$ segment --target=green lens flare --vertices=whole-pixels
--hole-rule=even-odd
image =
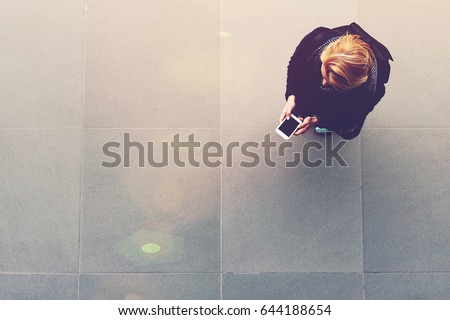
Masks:
[[[160,245],[159,245],[155,243],[147,243],[143,245],[142,244],[141,250],[146,253],[158,253],[161,249]]]

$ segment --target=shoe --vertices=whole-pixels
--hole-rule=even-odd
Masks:
[[[331,131],[326,128],[315,127],[315,131],[320,134],[324,134],[329,132],[333,132]]]

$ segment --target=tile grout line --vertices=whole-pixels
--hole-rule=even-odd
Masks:
[[[220,130],[220,127],[85,127],[82,129],[103,130],[117,129],[130,130]],[[15,129],[20,130],[56,130],[61,129],[70,130],[76,130],[81,129],[78,127],[0,127],[0,130],[11,130]]]
[[[83,163],[84,139],[84,120],[85,98],[85,81],[86,59],[86,49],[87,27],[87,5],[85,2],[84,5],[83,34],[83,42],[82,81],[82,97],[81,120],[81,128],[80,132],[81,137],[80,144],[80,165],[79,194],[79,224],[78,263],[78,280],[77,297],[80,301],[80,295],[81,261],[81,248],[82,226],[82,206],[83,202],[82,195]]]
[[[362,139],[362,132],[359,139],[360,141],[360,193],[361,215],[361,235],[362,257],[362,297],[364,301],[365,299],[365,288],[364,257],[364,224],[363,203],[363,192],[362,171],[362,150],[363,146]]]
[[[220,5],[220,17],[219,30],[220,34],[219,51],[219,77],[220,89],[219,96],[220,118],[220,144],[223,145],[223,117],[222,98],[223,94],[222,85],[223,80],[222,77],[222,60],[223,49],[222,51],[223,39],[222,35],[223,27],[223,11],[222,13],[223,6],[223,2],[224,1],[220,0],[219,7]],[[223,160],[220,166],[220,300],[223,300]]]
[[[364,224],[363,201],[363,187],[362,176],[363,172],[362,167],[363,145],[362,138],[364,132],[361,129],[359,137],[360,147],[360,194],[361,216],[361,236],[362,258],[362,299],[364,300],[366,299],[365,292],[365,278],[364,249]],[[356,18],[358,22],[359,14],[359,2],[356,2]]]
[[[266,126],[260,127],[250,127],[228,127],[224,128],[216,127],[83,127],[83,129],[88,130],[223,130],[234,130],[239,129],[246,130],[250,129],[261,130],[266,129],[273,130],[273,127]],[[63,126],[59,127],[0,127],[0,130],[79,130],[81,127],[68,127]],[[370,129],[385,130],[383,129],[392,130],[406,129],[415,130],[446,130],[450,129],[450,127],[374,127],[370,128],[364,128],[364,130]]]
[[[83,272],[82,275],[121,276],[149,276],[168,275],[166,276],[175,275],[220,275],[220,272]],[[223,273],[229,275],[302,275],[313,274],[317,275],[326,274],[361,274],[361,272],[330,272],[326,271],[296,272],[287,272],[282,271],[278,272],[239,272]],[[369,271],[365,274],[382,275],[446,275],[450,276],[450,271]],[[78,276],[79,272],[0,272],[0,275],[45,275]]]
[[[88,275],[99,275],[114,276],[131,275],[142,276],[146,276],[153,275],[151,276],[164,275],[217,275],[221,273],[217,272],[83,272],[79,274]],[[76,276],[80,273],[76,272],[0,272],[0,275],[59,275]]]

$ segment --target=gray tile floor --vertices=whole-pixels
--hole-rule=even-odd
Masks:
[[[449,65],[450,46],[443,35],[448,28],[449,1],[326,0],[320,1],[293,0],[273,1],[203,0],[151,1],[83,0],[3,1],[0,16],[0,212],[0,299],[450,299],[450,126]],[[299,40],[316,26],[336,26],[358,21],[364,28],[387,45],[395,59],[386,96],[369,117],[361,136],[344,145],[341,154],[348,166],[327,165],[325,150],[316,150],[300,160],[323,161],[317,168],[286,166],[307,143],[326,144],[326,138],[310,132],[292,140],[293,147],[278,155],[282,140],[272,132],[284,102],[286,66]],[[161,162],[165,142],[186,141],[192,133],[199,144],[192,154],[184,147],[176,156],[169,147],[169,165],[159,169],[146,161]],[[269,132],[276,146],[267,154],[259,147],[250,157],[251,141],[260,143]],[[211,165],[193,163],[210,153]],[[247,145],[247,153],[227,147],[233,144]],[[260,163],[252,169],[243,166],[257,157]],[[268,154],[277,163],[274,168],[264,162]],[[183,168],[173,164],[178,157],[188,164]],[[222,159],[216,144],[224,146]],[[333,146],[341,140],[333,135]]]

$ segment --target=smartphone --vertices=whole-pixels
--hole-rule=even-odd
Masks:
[[[291,115],[288,121],[286,117],[276,129],[275,131],[282,137],[286,140],[288,140],[293,134],[296,131],[297,127],[302,121],[295,116],[296,115],[291,114]]]

